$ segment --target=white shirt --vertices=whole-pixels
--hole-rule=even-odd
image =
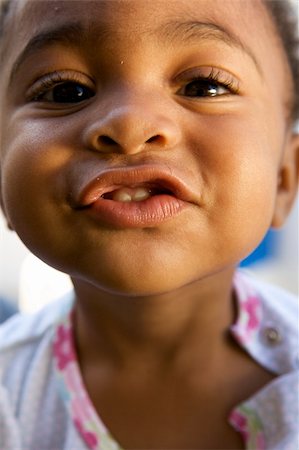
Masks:
[[[109,450],[121,448],[97,415],[90,401],[89,407],[93,415],[90,423],[84,423],[84,417],[79,428],[74,425],[74,417],[70,403],[71,394],[56,366],[53,351],[53,345],[59,324],[66,323],[73,305],[73,293],[47,306],[38,313],[28,316],[17,315],[0,327],[0,450],[84,450],[88,449]],[[282,290],[260,282],[238,271],[235,278],[235,287],[238,304],[239,316],[235,324],[231,328],[231,333],[238,343],[262,366],[277,375],[275,379],[249,399],[236,407],[229,418],[230,424],[243,434],[246,448],[254,450],[299,450],[299,363],[298,301],[294,296]],[[87,435],[94,432],[98,439],[96,445],[92,440],[88,443]],[[83,384],[77,389],[87,396]],[[79,371],[79,366],[74,362],[74,370]]]

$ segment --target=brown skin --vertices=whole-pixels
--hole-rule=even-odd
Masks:
[[[192,449],[242,448],[241,439],[226,422],[230,410],[274,377],[258,366],[228,338],[227,331],[234,319],[232,277],[237,263],[257,246],[270,226],[281,226],[288,214],[297,190],[299,138],[291,132],[286,109],[292,86],[286,60],[272,25],[260,1],[180,0],[169,2],[134,0],[85,2],[57,1],[19,2],[6,39],[5,65],[1,81],[1,200],[8,222],[30,249],[46,262],[72,275],[77,299],[75,327],[77,346],[84,380],[95,407],[113,434],[125,448],[171,448]],[[95,166],[100,169],[154,163],[162,164],[180,175],[199,196],[180,215],[156,227],[118,230],[102,225],[70,207],[70,193],[77,188],[81,172]],[[61,106],[51,102],[50,89],[46,101],[36,102],[26,96],[39,77],[53,71],[68,70],[82,84],[94,89],[97,95],[81,103]],[[88,30],[80,46],[55,44],[37,51],[22,62],[8,90],[8,80],[15,60],[31,37],[54,23],[60,25],[70,20],[81,22]],[[161,37],[156,29],[171,20],[185,20],[211,21],[227,29],[247,46],[251,55],[211,34],[188,42]],[[222,82],[229,78],[240,90],[215,97],[196,98],[183,95],[185,87],[195,77],[179,76],[187,71],[197,73],[199,68],[209,73],[214,67]],[[116,148],[98,144],[98,137],[104,134],[119,142]],[[94,39],[105,26],[106,42]],[[159,140],[145,143],[152,136],[160,136]]]

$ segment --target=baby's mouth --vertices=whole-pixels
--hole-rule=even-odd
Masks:
[[[141,228],[155,227],[164,222],[175,218],[186,208],[198,203],[196,194],[183,179],[174,174],[168,167],[157,165],[144,165],[121,168],[114,168],[105,170],[94,176],[87,172],[88,178],[84,185],[81,185],[75,198],[75,210],[80,211],[99,223],[105,226],[120,228]]]
[[[81,174],[74,183],[78,185],[79,179],[79,189],[75,193],[72,202],[74,205],[75,209],[80,209],[90,207],[95,203],[101,202],[108,207],[108,204],[115,208],[117,202],[124,204],[134,204],[139,203],[140,206],[154,200],[169,201],[177,200],[185,203],[194,204],[198,204],[198,196],[195,191],[189,187],[188,183],[178,176],[168,167],[161,165],[143,165],[121,168],[109,168],[95,175],[89,171],[81,171],[87,180],[82,184]]]

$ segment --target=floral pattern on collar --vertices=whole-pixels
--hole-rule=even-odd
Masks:
[[[266,447],[265,442],[265,438],[262,424],[258,416],[255,411],[244,405],[241,405],[232,411],[229,417],[229,422],[242,436],[243,440],[246,445],[246,449],[255,450],[265,450]]]
[[[121,448],[112,437],[104,425],[99,418],[93,406],[86,390],[81,376],[74,345],[72,326],[72,312],[61,322],[57,325],[53,347],[55,368],[58,375],[60,393],[66,405],[75,426],[89,450],[121,450]]]
[[[253,288],[237,273],[234,279],[234,285],[236,293],[238,314],[236,322],[231,326],[230,330],[237,342],[243,347],[247,347],[250,341],[256,337],[260,329],[262,318],[262,305],[259,297]]]

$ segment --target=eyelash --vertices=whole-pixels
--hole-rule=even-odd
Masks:
[[[184,88],[192,83],[200,82],[205,83],[209,82],[225,89],[230,92],[226,94],[219,94],[205,96],[208,98],[213,97],[217,97],[227,95],[238,95],[240,91],[239,84],[237,80],[233,76],[226,72],[213,68],[211,68],[209,74],[207,74],[197,70],[199,69],[188,71],[190,74],[187,78],[189,78],[186,82],[186,71],[177,78],[180,83],[184,82]]]
[[[27,95],[27,100],[29,101],[36,102],[43,101],[42,97],[56,87],[68,83],[72,84],[73,83],[90,90],[91,93],[94,89],[89,85],[92,83],[83,82],[81,78],[88,78],[84,75],[76,72],[71,73],[67,72],[54,72],[45,75],[38,80],[29,91]]]
[[[219,97],[229,95],[239,95],[239,84],[233,76],[226,72],[213,68],[212,67],[207,75],[206,71],[196,69],[187,71],[177,77],[176,83],[177,82],[184,85],[176,92],[179,95],[190,98],[201,98],[199,99]],[[63,103],[65,102],[55,102],[55,100],[45,100],[43,97],[53,89],[58,86],[68,84],[79,87],[86,90],[87,98],[89,98],[95,95],[94,89],[89,86],[90,83],[82,82],[83,77],[87,80],[85,75],[75,72],[54,72],[44,76],[38,80],[28,92],[27,99],[32,102],[39,102],[46,101],[49,103]],[[218,89],[223,88],[229,92],[220,94],[215,92],[204,95],[203,96],[203,90],[207,91],[214,84]],[[199,86],[202,94],[202,95],[193,92],[191,96],[185,93],[185,89],[191,86],[197,90]],[[79,97],[73,101],[66,101],[65,103],[80,103],[80,101],[86,100],[86,98],[80,99]],[[196,87],[196,83],[200,83],[202,84]]]

